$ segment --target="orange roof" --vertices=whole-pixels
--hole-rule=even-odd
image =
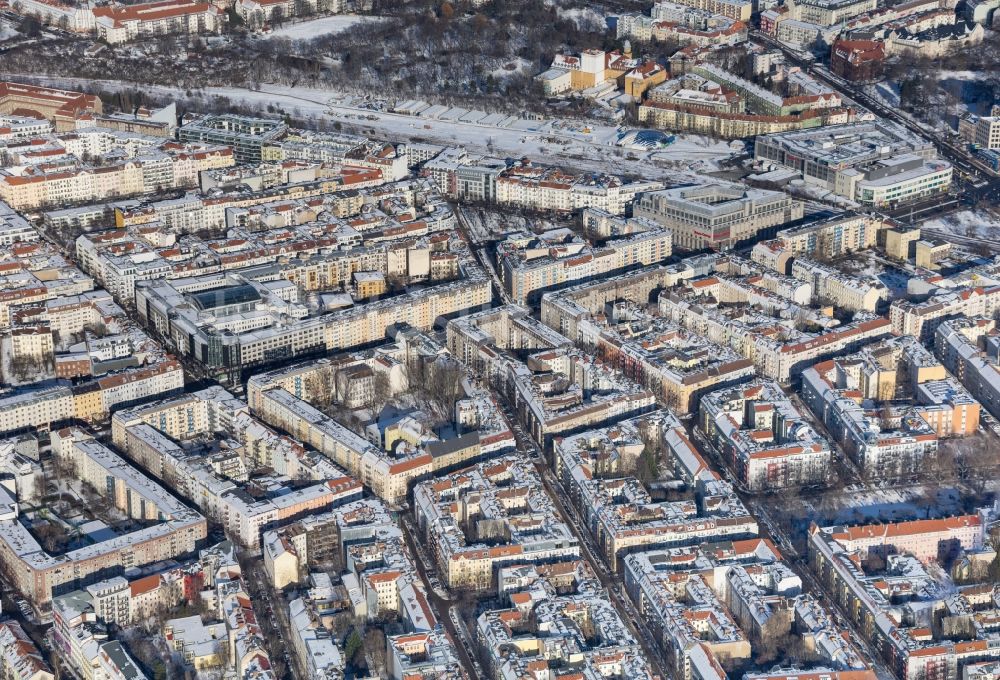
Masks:
[[[899,536],[905,536],[946,532],[969,527],[980,527],[981,521],[978,515],[964,515],[940,519],[924,519],[898,523],[878,524],[849,527],[841,533],[834,534],[834,538],[838,540],[860,540],[879,537],[888,538]]]
[[[133,598],[151,591],[157,588],[160,583],[160,575],[152,575],[130,582],[130,593]]]

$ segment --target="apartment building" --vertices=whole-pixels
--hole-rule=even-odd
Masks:
[[[656,401],[653,393],[621,375],[592,355],[571,347],[570,340],[531,318],[528,309],[515,305],[507,305],[451,320],[447,328],[448,348],[455,357],[483,376],[492,387],[504,393],[528,433],[543,447],[548,447],[555,436],[651,410]],[[535,350],[524,361],[511,353],[519,350]]]
[[[321,608],[325,603],[321,600],[332,588],[328,587],[329,575],[317,573],[313,577],[314,587],[303,597],[298,597],[289,603],[289,618],[291,626],[291,643],[297,657],[302,660],[309,677],[318,680],[335,680],[343,673],[346,662],[336,639],[323,625]]]
[[[32,429],[44,430],[55,424],[68,420],[74,416],[74,406],[73,391],[67,387],[49,387],[0,399],[0,407],[5,412],[4,425],[4,433],[10,433]]]
[[[143,189],[143,171],[140,163],[132,161],[101,168],[86,168],[46,172],[28,171],[22,174],[5,174],[0,177],[0,198],[17,210],[30,210],[45,206],[98,201],[141,194]]]
[[[818,303],[832,303],[838,307],[853,311],[874,312],[889,299],[889,291],[886,285],[874,277],[847,276],[832,267],[805,258],[796,258],[791,267],[791,276],[811,284],[814,297]]]
[[[284,431],[297,440],[310,445],[361,482],[376,495],[392,505],[402,503],[414,483],[434,473],[440,473],[485,457],[494,456],[514,447],[514,439],[502,417],[497,415],[497,407],[485,389],[474,390],[458,401],[454,437],[442,439],[431,435],[412,418],[393,422],[390,426],[376,427],[371,441],[360,436],[308,403],[323,398],[321,386],[335,384],[329,364],[311,363],[253,376],[247,383],[248,402],[255,415],[265,422]],[[405,348],[403,357],[413,358]]]
[[[458,659],[454,644],[446,632],[439,630],[402,634],[387,637],[388,651],[390,655],[388,673],[391,680],[405,680],[412,677],[425,677],[429,676],[446,680],[462,680],[467,676]]]
[[[261,544],[265,568],[272,586],[279,589],[289,584],[301,584],[313,566],[320,564],[342,564],[346,558],[346,551],[349,546],[399,534],[398,526],[384,503],[374,497],[348,502],[321,513],[309,515],[281,528],[264,531]]]
[[[888,319],[859,314],[851,324],[839,325],[806,308],[798,308],[822,329],[817,332],[798,331],[782,316],[794,306],[789,301],[748,281],[726,276],[712,276],[687,282],[682,288],[662,293],[659,298],[659,310],[665,318],[718,344],[732,348],[753,362],[759,375],[785,383],[820,358],[834,356],[845,351],[852,351],[871,341],[888,336],[893,326]],[[724,308],[698,304],[707,295],[730,302],[763,305],[764,312],[747,315],[740,309],[734,312]]]
[[[348,611],[361,618],[379,622],[394,621],[403,632],[386,636],[387,675],[395,680],[427,676],[449,680],[463,680],[466,676],[460,664],[451,638],[443,629],[429,604],[429,597],[399,528],[394,520],[383,521],[377,518],[388,518],[388,510],[377,501],[368,501],[381,507],[374,514],[380,523],[374,531],[362,535],[357,531],[369,531],[363,526],[351,527],[352,536],[342,536],[339,548],[343,551],[346,568],[342,580],[350,601]],[[333,590],[328,576],[320,573],[310,576],[315,586],[308,591],[312,603],[304,602],[308,616],[296,615],[294,624],[300,630],[293,634],[292,643],[306,667],[321,666],[323,672],[333,672],[331,680],[340,677],[340,671],[330,667],[330,657],[316,655],[322,649],[332,651],[323,639],[326,630],[311,623],[323,615],[320,606]],[[318,673],[309,677],[325,679],[326,675]]]
[[[413,505],[417,528],[424,536],[446,584],[451,588],[478,591],[497,588],[496,571],[504,565],[556,561],[578,558],[581,552],[578,542],[568,527],[560,521],[552,503],[532,465],[517,457],[505,457],[417,484],[414,488]],[[470,533],[464,529],[470,524],[476,528]]]
[[[798,114],[809,110],[830,109],[839,109],[842,103],[839,95],[833,90],[810,79],[809,84],[814,91],[808,94],[784,97],[778,95],[711,63],[695,63],[689,72],[721,85],[725,90],[737,93],[744,102],[747,110],[753,113],[772,116],[785,116]]]
[[[772,240],[761,241],[754,245],[750,252],[750,260],[770,271],[789,276],[794,258],[789,250],[787,250],[783,241],[779,239],[770,239]]]
[[[939,559],[941,545],[955,544],[963,550],[970,551],[982,547],[984,540],[984,521],[978,513],[935,520],[916,520],[908,522],[831,528],[829,538],[835,541],[846,551],[885,555],[899,553],[912,555],[923,562],[933,561]]]
[[[867,474],[881,478],[898,478],[918,473],[926,457],[936,452],[939,438],[945,436],[967,436],[978,431],[980,406],[958,382],[946,376],[943,366],[912,337],[902,336],[867,347],[859,354],[820,362],[802,373],[802,398],[826,425],[830,433]]]
[[[279,162],[286,161],[320,162],[329,165],[338,165],[376,172],[386,181],[400,181],[409,175],[409,156],[404,145],[398,145],[354,135],[299,129],[289,129],[282,137],[274,136],[267,139],[261,150],[261,156],[264,161]]]
[[[660,228],[655,224],[642,224],[640,220],[630,220],[639,229],[638,233],[606,241],[600,246],[593,246],[566,230],[556,230],[537,236],[526,234],[513,234],[497,246],[497,259],[500,278],[512,300],[519,304],[536,301],[544,291],[561,288],[576,282],[599,277],[635,267],[659,263],[669,258],[672,252],[672,232]]]
[[[22,211],[78,203],[93,203],[194,185],[200,170],[230,166],[234,163],[232,151],[226,147],[181,145],[171,142],[164,143],[158,138],[148,138],[159,142],[158,147],[144,144],[145,148],[126,160],[115,160],[96,166],[73,160],[64,164],[11,166],[0,170],[0,197],[15,209]],[[75,133],[55,142],[66,153],[79,157],[89,154],[102,154],[120,150],[131,138],[125,134],[102,131],[95,134]],[[109,139],[103,150],[94,150],[94,137]]]
[[[776,382],[755,381],[707,394],[700,400],[699,425],[708,438],[726,459],[740,483],[752,492],[769,492],[780,488],[804,486],[824,486],[828,481],[832,457],[831,446],[798,411]]]
[[[156,477],[169,482],[179,494],[187,498],[222,525],[232,541],[252,549],[258,548],[263,532],[294,522],[305,515],[325,510],[361,497],[361,485],[327,460],[308,453],[298,444],[271,430],[250,415],[248,406],[218,386],[188,395],[117,413],[112,420],[113,437],[117,445]],[[282,480],[281,475],[313,483],[290,486]],[[206,435],[219,437],[219,448],[205,444]],[[238,446],[221,446],[224,441],[238,442]],[[202,441],[203,447],[195,446],[195,440]]]
[[[616,176],[606,175],[583,175],[569,174],[557,168],[537,166],[529,162],[515,164],[499,172],[496,177],[495,200],[496,204],[549,212],[574,212],[588,208],[599,209],[615,215],[623,215],[639,194],[663,188],[662,183],[654,181],[626,181]]]
[[[0,85],[0,115],[8,115],[16,110],[29,111],[40,114],[36,117],[51,120],[57,130],[71,130],[76,128],[75,118],[80,114],[89,113],[101,114],[104,108],[99,97],[72,91],[33,85],[3,81]],[[50,10],[66,12],[72,14],[76,8],[72,6],[46,2],[42,0],[28,0],[23,6],[23,11],[30,14],[35,8],[34,2],[46,13]],[[91,22],[94,18],[87,9]]]
[[[877,4],[876,0],[799,0],[792,5],[792,11],[795,19],[821,26],[833,26],[855,17],[871,12],[876,9]]]
[[[977,317],[968,319],[951,319],[939,325],[934,337],[935,354],[947,370],[959,380],[977,402],[995,417],[1000,413],[1000,372],[998,368],[998,343],[995,323],[992,319]]]
[[[378,448],[303,401],[277,386],[267,389],[262,386],[249,392],[251,406],[262,420],[288,433],[295,438],[311,445],[356,477],[375,494],[390,503],[400,503],[405,497],[412,481],[430,473],[432,469],[432,457],[427,452],[419,451],[395,458],[384,455]]]
[[[16,513],[0,522],[0,560],[15,577],[11,584],[40,610],[47,610],[54,595],[79,587],[131,567],[137,567],[191,553],[207,535],[206,518],[184,505],[121,458],[81,430],[73,428],[53,433],[52,440],[55,455],[74,463],[83,475],[113,504],[131,517],[150,520],[156,522],[130,533],[69,551],[57,556],[45,552],[28,528],[17,519]]]
[[[679,422],[667,411],[655,412],[621,421],[612,426],[589,430],[557,439],[553,447],[554,470],[570,499],[578,508],[584,524],[592,534],[612,570],[620,569],[627,553],[654,547],[689,545],[715,537],[741,538],[756,535],[757,525],[730,486],[709,469],[691,444]],[[691,484],[694,498],[667,502],[654,502],[645,487],[632,474],[639,456],[650,442],[660,442],[682,477]]]
[[[775,236],[781,247],[794,257],[819,258],[834,258],[850,252],[865,250],[878,245],[880,232],[888,227],[886,222],[879,218],[865,215],[849,214],[830,217],[779,230]]]
[[[495,202],[497,180],[501,172],[506,169],[508,164],[504,159],[478,154],[471,154],[464,148],[448,147],[423,164],[420,172],[430,178],[444,196],[453,199],[487,203]]]
[[[135,281],[159,278],[179,279],[250,268],[250,279],[271,282],[266,265],[282,264],[282,276],[311,292],[343,291],[356,272],[379,272],[400,282],[441,282],[456,279],[460,273],[460,255],[466,250],[463,243],[449,234],[456,222],[450,207],[422,182],[405,182],[374,192],[344,190],[338,181],[322,181],[264,190],[250,197],[236,190],[223,197],[188,194],[181,198],[128,206],[115,210],[116,230],[82,234],[75,244],[80,264],[124,304],[133,304]],[[227,229],[226,237],[206,240],[191,234],[206,229]],[[379,201],[380,209],[374,213],[366,206]]]
[[[736,21],[749,22],[753,10],[752,3],[744,0],[679,0],[675,3],[684,6],[729,18]],[[654,17],[658,15],[657,7],[660,3],[656,3],[652,11]]]
[[[14,115],[0,115],[0,141],[7,142],[15,140],[43,136],[52,132],[52,123],[47,120],[24,116]]]
[[[694,45],[689,45],[690,59],[681,60],[686,52],[679,53],[678,60],[683,62],[671,65],[676,77],[651,90],[649,96],[639,107],[639,118],[660,128],[672,130],[689,130],[729,138],[738,138],[814,128],[825,125],[845,124],[853,120],[854,112],[844,108],[838,94],[799,71],[790,72],[789,78],[796,81],[794,87],[800,94],[782,97],[705,60]],[[711,40],[713,48],[717,41]]]
[[[942,563],[967,553],[974,555],[983,545],[985,526],[996,518],[990,513],[982,510],[976,514],[885,524],[820,527],[814,524],[809,529],[808,555],[810,565],[841,610],[847,612],[856,629],[868,640],[897,677],[906,680],[929,677],[946,678],[962,677],[962,666],[995,657],[989,633],[981,625],[983,620],[974,603],[974,589],[957,589],[947,575],[942,585],[929,574],[929,563]],[[900,597],[907,597],[903,592],[922,592],[928,606],[971,613],[974,631],[972,637],[961,641],[953,641],[928,631],[922,621],[898,617],[894,610]],[[887,564],[880,572],[868,558],[872,554]]]
[[[582,322],[602,313],[608,305],[620,302],[639,305],[649,300],[651,294],[660,289],[674,286],[681,282],[714,271],[714,261],[708,262],[708,258],[692,257],[674,265],[648,267],[589,283],[585,283],[560,291],[543,295],[541,305],[540,320],[547,326],[575,343],[579,335]]]
[[[98,36],[110,44],[118,44],[163,34],[195,34],[216,32],[220,30],[225,20],[223,13],[211,3],[201,3],[194,0],[161,0],[163,1],[123,6],[96,7],[93,11]]]
[[[523,587],[510,589],[505,593],[508,600],[481,613],[476,620],[476,637],[485,655],[491,678],[523,677],[536,673],[552,672],[568,662],[585,673],[600,677],[611,675],[650,680],[655,676],[641,648],[593,575],[578,562],[561,562],[544,569],[534,569],[525,564],[501,571],[522,576]],[[592,636],[584,633],[592,628],[599,632]],[[537,653],[544,648],[553,649],[550,654]],[[568,570],[572,579],[562,578]]]
[[[922,301],[897,300],[891,305],[889,317],[894,331],[897,335],[909,335],[924,341],[931,341],[938,326],[951,317],[993,317],[1000,304],[1000,286],[977,286],[957,290],[944,288],[933,291],[932,295]]]
[[[39,650],[17,621],[13,620],[0,621],[0,673],[10,680],[55,680],[52,670]]]
[[[596,356],[652,392],[669,407],[682,415],[696,410],[701,395],[716,388],[740,382],[754,375],[754,364],[731,349],[713,343],[676,325],[649,315],[642,306],[621,302],[612,307],[612,315],[603,317],[604,323],[592,317],[578,321],[575,342],[594,348]]]
[[[734,45],[747,40],[747,25],[742,21],[702,10],[697,10],[675,2],[661,1],[654,4],[649,15],[638,13],[623,13],[618,18],[616,29],[618,39],[629,39],[641,42],[679,40],[686,44],[705,46],[712,44],[727,44]]]
[[[239,0],[235,6],[238,13],[245,23],[255,29],[260,29],[267,24],[279,22],[289,18],[297,16],[303,11],[307,11],[311,14],[317,11],[318,3],[314,0],[309,0],[304,5],[300,5],[290,0]],[[337,13],[343,11],[345,4],[344,0],[331,0],[328,11]]]
[[[129,597],[130,583],[122,577],[114,577],[79,590],[69,592],[54,598],[52,605],[53,625],[52,639],[66,666],[86,680],[128,680],[142,675],[138,665],[118,640],[108,641],[104,622],[125,624],[131,620],[127,617]]]
[[[800,219],[803,214],[803,205],[782,192],[748,188],[736,185],[708,184],[710,185],[682,187],[646,193],[639,198],[633,210],[635,216],[649,219],[671,230],[674,245],[685,250],[716,249],[728,249],[743,241],[753,238],[761,231]]]
[[[662,130],[682,131],[715,136],[725,139],[742,139],[761,135],[817,128],[826,125],[842,124],[849,122],[849,113],[841,109],[823,110],[808,110],[800,114],[774,115],[723,111],[716,107],[703,107],[702,102],[706,97],[683,94],[671,101],[646,100],[639,108],[638,115],[640,121]]]
[[[254,118],[224,114],[204,117],[182,126],[178,130],[178,140],[188,142],[199,142],[222,145],[231,147],[237,163],[259,163],[262,159],[262,147],[279,139],[287,133],[287,127],[281,120]]]
[[[721,680],[728,677],[721,664],[747,659],[766,635],[765,631],[778,631],[798,639],[815,651],[814,660],[805,668],[796,669],[793,677],[814,679],[835,678],[870,680],[874,677],[844,629],[835,622],[832,615],[810,595],[803,593],[801,580],[789,567],[772,541],[754,537],[740,540],[710,539],[698,545],[638,551],[624,557],[624,589],[639,611],[670,651],[669,669],[674,677],[686,680],[705,679]],[[748,674],[744,677],[785,678],[781,673]]]
[[[5,415],[2,427],[4,434],[34,429],[46,429],[74,418],[92,422],[105,418],[116,408],[140,402],[155,396],[167,395],[184,389],[183,368],[175,359],[168,359],[151,366],[127,370],[69,387],[47,387],[23,392],[0,399],[0,407]]]
[[[1000,116],[984,116],[977,119],[975,129],[974,142],[983,148],[994,150],[1000,149]]]

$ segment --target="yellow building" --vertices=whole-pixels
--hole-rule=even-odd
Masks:
[[[72,387],[73,414],[76,419],[91,422],[98,420],[105,414],[102,392],[96,380]]]
[[[387,289],[386,277],[383,273],[375,271],[365,271],[363,272],[355,272],[353,276],[354,283],[357,293],[358,299],[368,299],[380,296],[386,293]]]
[[[921,236],[921,232],[919,228],[908,229],[902,228],[892,228],[886,230],[885,237],[885,247],[886,253],[889,257],[901,260],[907,260],[911,257],[914,250],[914,244],[920,240]]]
[[[916,244],[915,262],[916,266],[931,270],[935,270],[939,269],[938,262],[947,257],[950,252],[951,244],[946,242],[940,241],[934,242],[926,240],[919,240]]]
[[[640,101],[647,90],[666,81],[667,77],[666,69],[652,61],[646,61],[624,75],[624,93]]]
[[[284,536],[274,531],[267,531],[263,537],[263,554],[265,571],[268,575],[272,586],[279,591],[288,585],[298,583],[299,579],[299,561],[297,552],[291,542]]]

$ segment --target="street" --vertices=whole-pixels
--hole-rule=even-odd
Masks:
[[[287,641],[291,639],[291,629],[287,604],[283,599],[279,600],[267,580],[261,564],[255,561],[251,567],[243,570],[243,577],[254,603],[254,613],[266,639],[275,636],[280,642],[280,647],[267,649],[272,656],[272,666],[275,660],[275,655],[281,654],[289,675],[295,680],[305,680],[308,676],[300,665],[302,661],[293,651],[292,645]]]
[[[584,557],[599,580],[633,636],[640,644],[649,660],[660,667],[662,675],[669,675],[666,657],[656,637],[649,628],[645,618],[640,615],[630,598],[624,597],[620,589],[621,579],[609,570],[590,532],[581,526],[579,515],[545,461],[545,456],[536,443],[524,434],[506,403],[502,403],[501,407],[515,435],[519,452],[531,452],[536,468],[547,494],[554,502],[562,520],[571,529],[583,552]]]
[[[474,638],[470,635],[463,624],[459,628],[460,620],[456,624],[456,619],[459,619],[450,599],[445,599],[439,591],[431,586],[432,580],[429,574],[434,573],[434,567],[425,563],[425,559],[429,559],[416,539],[415,530],[408,518],[404,517],[401,523],[404,539],[413,557],[419,575],[426,589],[429,602],[440,625],[442,625],[455,643],[455,648],[464,667],[469,672],[470,680],[485,680],[486,676],[476,658]]]
[[[993,189],[1000,185],[1000,181],[984,163],[976,159],[939,133],[931,131],[897,109],[884,104],[868,95],[858,86],[834,75],[824,67],[816,65],[812,59],[806,59],[799,53],[769,35],[756,31],[751,31],[751,38],[782,52],[790,63],[800,67],[810,75],[880,116],[898,123],[902,125],[912,132],[935,143],[941,156],[952,163],[956,168],[973,175],[983,174]]]
[[[474,241],[469,235],[474,233],[462,208],[457,204],[452,204],[453,209],[458,217],[460,227],[459,232],[466,241],[467,245],[479,264],[490,276],[495,293],[494,299],[499,298],[503,304],[511,304],[512,300],[506,291],[497,273],[489,254],[485,252],[485,245],[478,241]]]

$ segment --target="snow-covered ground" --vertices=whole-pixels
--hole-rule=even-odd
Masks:
[[[789,192],[798,196],[828,204],[830,204],[845,208],[856,208],[857,204],[853,201],[830,190],[808,183],[801,179],[795,179],[790,182],[788,186]]]
[[[592,30],[599,31],[606,29],[606,21],[605,17],[592,8],[572,8],[568,9],[559,7],[557,10],[558,15],[564,19],[572,20],[580,30]]]
[[[989,240],[1000,240],[1000,217],[989,212],[983,211],[964,210],[941,218],[935,218],[923,223],[922,228],[943,231],[956,235]]]
[[[371,135],[395,141],[419,140],[444,145],[456,145],[505,157],[529,157],[543,164],[560,165],[585,171],[637,175],[652,179],[695,182],[706,180],[695,173],[714,170],[716,162],[733,155],[733,149],[726,142],[715,142],[699,136],[677,135],[675,142],[665,150],[647,153],[629,151],[615,146],[621,131],[613,125],[591,121],[549,119],[539,120],[508,118],[505,126],[489,126],[467,121],[430,119],[372,110],[364,107],[364,100],[342,93],[326,90],[276,85],[264,85],[257,91],[230,87],[205,88],[197,93],[204,97],[222,96],[237,102],[265,107],[272,105],[296,117],[314,117],[337,121]],[[144,85],[144,90],[156,95],[178,97],[185,96],[180,88]],[[105,89],[135,87],[133,83],[110,80],[88,81]],[[76,86],[87,83],[63,78],[37,78],[43,82],[56,86]]]
[[[650,154],[651,158],[664,161],[699,161],[709,159],[720,159],[732,155],[737,149],[727,142],[695,135],[678,135],[673,143],[662,149],[658,149]]]
[[[306,40],[328,34],[341,33],[361,23],[369,23],[384,20],[380,17],[370,16],[340,15],[318,18],[294,24],[290,23],[285,25],[269,34],[269,37],[283,37],[295,40]]]
[[[892,522],[926,518],[927,509],[918,502],[924,488],[916,485],[910,488],[873,490],[861,488],[848,489],[849,493],[835,494],[823,494],[817,499],[805,500],[803,504],[813,517],[825,523],[852,523],[876,521]],[[942,516],[955,513],[960,509],[960,500],[958,492],[951,488],[943,488],[936,491],[936,502],[931,511],[931,516]]]
[[[504,78],[520,72],[521,73],[527,74],[532,70],[534,66],[532,62],[523,58],[517,57],[494,70],[490,73],[496,78]]]
[[[891,299],[897,299],[905,296],[907,292],[907,284],[911,277],[909,273],[902,269],[887,264],[885,260],[871,251],[861,251],[839,262],[838,266],[842,272],[858,277],[872,277],[877,279],[889,289]]]
[[[994,76],[996,72],[990,71],[949,70],[934,70],[934,77],[939,80],[956,80],[967,81],[984,80]]]
[[[19,33],[11,26],[4,22],[0,22],[0,42],[13,39],[19,36]]]
[[[878,83],[869,89],[871,95],[891,106],[900,107],[900,89],[897,83],[890,81],[884,81]]]

